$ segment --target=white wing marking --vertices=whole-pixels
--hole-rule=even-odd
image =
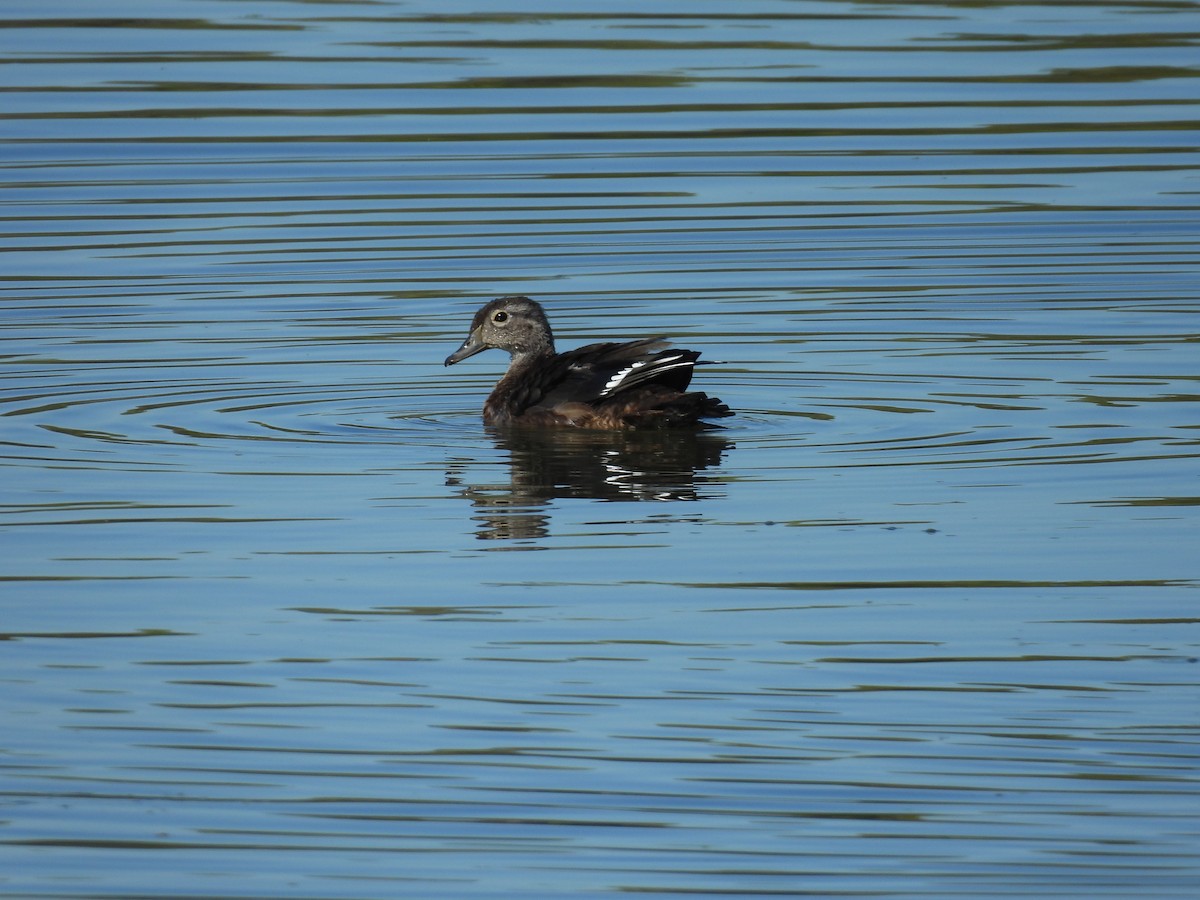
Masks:
[[[607,396],[614,392],[622,385],[629,375],[638,369],[647,365],[647,361],[637,361],[613,374],[600,392],[601,397]],[[668,371],[672,369],[684,367],[691,367],[694,363],[681,356],[670,356],[651,361],[654,363],[653,368],[656,373]]]

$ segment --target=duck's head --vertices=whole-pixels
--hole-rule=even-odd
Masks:
[[[449,366],[491,348],[507,350],[513,357],[554,351],[552,332],[544,311],[540,304],[525,296],[510,296],[493,300],[481,308],[475,315],[468,335],[460,347],[445,359],[445,365]]]

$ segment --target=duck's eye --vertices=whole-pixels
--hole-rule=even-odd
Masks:
[[[503,324],[508,320],[509,314],[505,311],[501,310],[493,314],[492,321],[498,324]]]

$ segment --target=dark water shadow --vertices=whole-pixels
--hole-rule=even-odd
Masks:
[[[508,482],[483,481],[480,465],[459,460],[448,465],[446,483],[472,504],[478,524],[477,537],[484,540],[538,538],[550,535],[549,505],[555,500],[568,498],[610,501],[691,501],[724,495],[723,484],[717,473],[702,474],[719,466],[734,444],[722,430],[647,432],[544,431],[488,429],[497,447],[509,461]]]

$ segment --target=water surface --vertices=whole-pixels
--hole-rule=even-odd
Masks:
[[[0,743],[0,897],[600,897],[604,894],[1189,897],[1198,891],[1197,386],[1197,3],[894,4],[795,2],[542,5],[306,2],[57,3],[7,5],[0,15],[0,464],[0,587],[5,737]],[[697,436],[514,435],[485,430],[478,409],[505,362],[494,352],[444,370],[478,304],[512,292],[547,304],[561,346],[665,333],[706,355],[696,383],[739,411],[724,429]]]

